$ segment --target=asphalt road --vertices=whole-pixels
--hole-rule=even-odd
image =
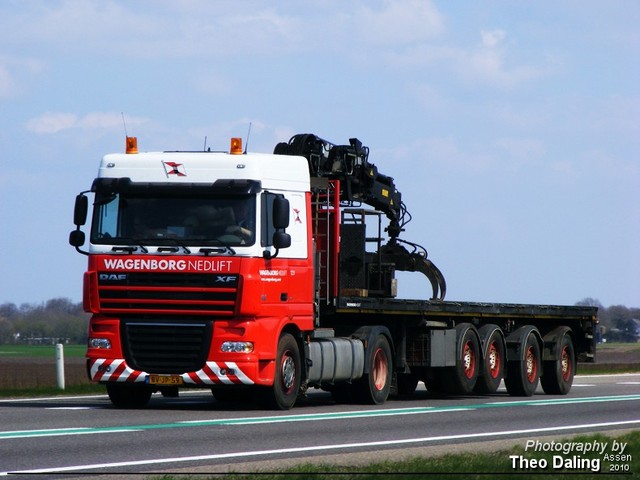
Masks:
[[[496,395],[449,398],[432,396],[420,385],[415,395],[407,399],[394,399],[381,406],[336,405],[327,393],[314,390],[292,410],[284,412],[259,410],[253,405],[229,405],[215,402],[209,391],[191,391],[176,398],[153,397],[148,407],[142,410],[119,410],[112,407],[106,396],[0,400],[0,475],[27,474],[59,473],[83,475],[141,473],[247,471],[256,468],[276,468],[299,460],[350,464],[397,458],[409,453],[456,452],[471,448],[495,448],[508,444],[525,445],[526,441],[552,437],[563,438],[578,433],[640,429],[640,374],[600,376],[577,376],[569,396],[547,396],[539,390],[532,398],[510,397],[503,388]]]

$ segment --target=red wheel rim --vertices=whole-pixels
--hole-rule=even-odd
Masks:
[[[526,373],[527,379],[531,384],[536,380],[537,376],[537,370],[538,368],[537,361],[534,349],[530,346],[527,350],[525,359],[526,365]]]
[[[561,357],[561,372],[563,380],[566,382],[570,381],[572,374],[572,361],[571,357],[570,352],[567,346],[564,346],[562,350]]]
[[[385,352],[382,348],[378,348],[374,353],[373,364],[373,381],[375,388],[379,391],[383,390],[387,382],[388,372],[388,364],[387,357]]]
[[[487,365],[489,374],[491,378],[495,379],[499,377],[501,369],[501,361],[502,361],[500,353],[495,341],[490,344],[487,356]]]
[[[467,341],[464,346],[463,353],[463,363],[464,373],[467,378],[470,379],[475,375],[476,367],[476,356],[471,341]]]

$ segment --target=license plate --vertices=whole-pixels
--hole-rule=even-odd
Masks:
[[[147,377],[147,383],[155,385],[183,385],[183,380],[180,375],[158,375],[152,374]]]

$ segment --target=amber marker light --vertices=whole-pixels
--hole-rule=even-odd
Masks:
[[[233,137],[235,138],[231,138],[230,153],[231,154],[241,154],[243,153],[242,146],[242,139],[237,137]]]
[[[137,139],[137,137],[131,137],[127,136],[126,139],[126,154],[138,154]]]

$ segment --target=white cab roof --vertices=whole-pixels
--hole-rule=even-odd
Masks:
[[[219,152],[147,152],[135,154],[109,154],[104,156],[99,167],[98,178],[120,178],[129,177],[132,182],[211,183],[218,179],[248,179],[261,181],[263,190],[309,191],[310,187],[308,164],[304,157],[296,156],[254,153],[240,154],[231,154]]]

